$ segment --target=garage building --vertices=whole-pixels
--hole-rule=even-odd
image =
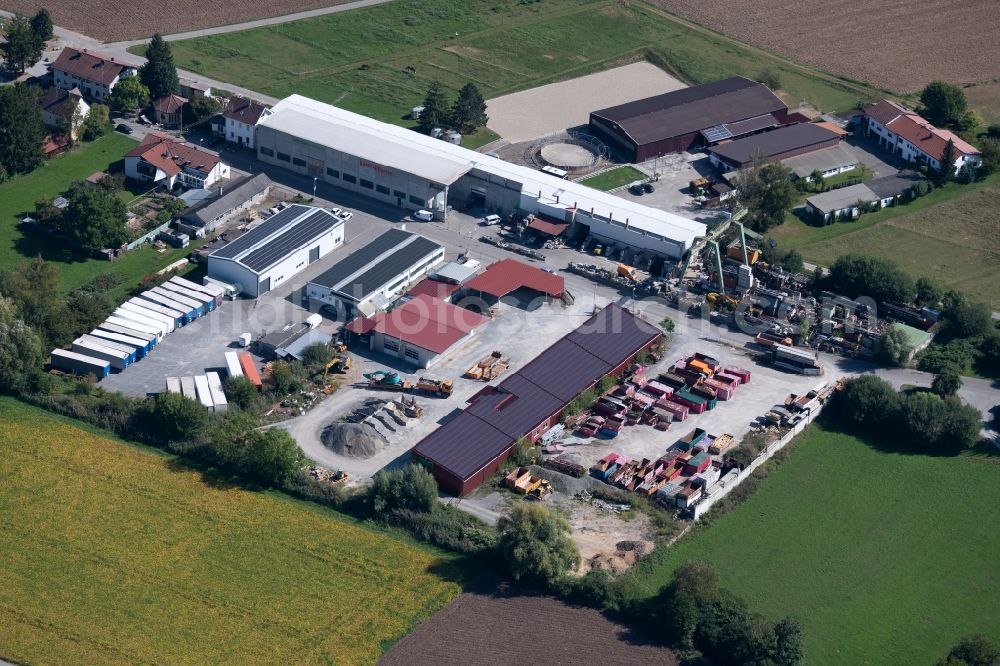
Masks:
[[[518,438],[525,437],[533,443],[558,422],[565,408],[581,393],[593,387],[604,377],[621,375],[641,352],[656,346],[663,335],[660,330],[613,303],[592,316],[582,325],[562,338],[521,369],[496,386],[487,386],[469,400],[468,407],[422,440],[412,450],[414,460],[429,467],[441,489],[462,497],[473,491],[498,469],[510,455]]]
[[[767,86],[739,76],[683,89],[592,112],[589,125],[599,136],[625,152],[629,161],[639,163],[665,154],[686,151],[696,147],[748,135],[788,122],[788,110],[784,104]]]
[[[371,317],[360,317],[348,323],[344,328],[367,343],[370,350],[396,356],[420,368],[427,368],[465,343],[473,336],[476,330],[489,322],[489,318],[466,309],[455,306],[431,295],[421,294],[396,307],[390,312],[378,312]]]
[[[308,265],[318,260],[343,243],[344,235],[344,222],[326,210],[316,207],[294,204],[277,213],[256,227],[209,255],[208,260],[208,277],[236,286],[242,293],[252,297],[260,296],[292,277]]]
[[[841,140],[841,135],[816,123],[802,123],[784,127],[709,148],[709,156],[712,163],[726,171],[745,167],[753,162],[755,155],[762,155],[765,160],[778,161],[838,146]]]
[[[306,296],[337,310],[338,319],[350,320],[358,316],[371,316],[390,305],[394,299],[444,260],[445,251],[444,247],[418,234],[401,229],[390,229],[368,244],[338,262],[328,270],[306,284]]]
[[[700,223],[533,169],[514,164],[400,127],[382,122],[295,94],[276,104],[271,115],[260,122],[257,133],[257,157],[262,161],[400,207],[431,210],[439,220],[447,217],[449,204],[457,209],[480,208],[545,215],[547,219],[574,226],[573,232],[589,233],[607,242],[624,244],[675,259],[681,258],[706,228]]]

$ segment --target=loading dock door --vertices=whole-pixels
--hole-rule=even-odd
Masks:
[[[307,162],[307,167],[309,175],[313,176],[322,175],[324,171],[325,162],[313,158],[309,158]]]
[[[309,254],[309,260],[308,260],[310,264],[318,260],[319,258],[319,254],[320,250],[319,246],[310,249]]]
[[[267,292],[271,290],[271,278],[269,277],[260,281],[258,291],[258,296],[262,295]]]
[[[486,199],[486,192],[485,188],[473,187],[471,190],[468,203],[470,208],[481,208],[485,207]]]

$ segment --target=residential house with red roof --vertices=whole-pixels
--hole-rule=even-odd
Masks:
[[[188,104],[188,99],[175,94],[171,94],[152,101],[151,105],[153,112],[154,122],[168,128],[179,127],[182,123],[183,107]]]
[[[380,311],[369,317],[360,317],[346,324],[345,329],[368,343],[369,349],[398,357],[420,368],[428,368],[442,357],[450,353],[470,339],[478,329],[491,321],[488,317],[451,304],[427,294],[419,294],[388,312]]]
[[[127,153],[125,157],[125,175],[129,178],[165,185],[169,190],[179,184],[189,188],[209,188],[219,181],[230,177],[230,167],[222,162],[218,155],[171,137],[156,133],[149,133],[141,143]]]
[[[51,66],[54,85],[68,91],[78,88],[86,98],[104,102],[115,85],[122,79],[137,74],[137,67],[118,61],[114,58],[93,52],[65,47]]]
[[[77,137],[77,131],[89,112],[90,107],[83,98],[81,91],[75,87],[71,90],[66,90],[53,86],[47,90],[41,100],[42,115],[43,123],[48,127],[61,132],[67,127],[67,121],[72,121],[71,135],[74,141]]]
[[[895,102],[883,99],[864,108],[864,131],[867,136],[876,138],[880,146],[910,162],[928,164],[932,169],[940,170],[942,157],[949,140],[953,142],[955,150],[955,172],[966,165],[977,166],[982,162],[980,151],[950,131],[938,128],[911,110]]]

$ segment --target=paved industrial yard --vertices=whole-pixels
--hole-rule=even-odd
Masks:
[[[499,133],[507,142],[515,143],[529,140],[588,123],[590,111],[620,104],[686,87],[683,83],[651,63],[640,62],[487,100],[488,127]]]

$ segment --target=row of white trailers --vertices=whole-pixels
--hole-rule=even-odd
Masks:
[[[213,371],[202,375],[166,378],[166,392],[180,394],[187,398],[200,402],[210,411],[221,412],[228,408],[228,404],[220,375]],[[240,360],[236,352],[226,352],[225,355],[228,377],[241,377],[245,376]]]
[[[51,352],[51,364],[53,368],[79,375],[92,374],[99,380],[109,375],[112,369],[122,371],[135,362],[145,358],[165,335],[212,311],[221,304],[225,291],[222,287],[212,284],[201,285],[174,275],[166,282],[124,302],[101,324],[87,335],[82,335],[73,342],[71,350],[56,349]]]

